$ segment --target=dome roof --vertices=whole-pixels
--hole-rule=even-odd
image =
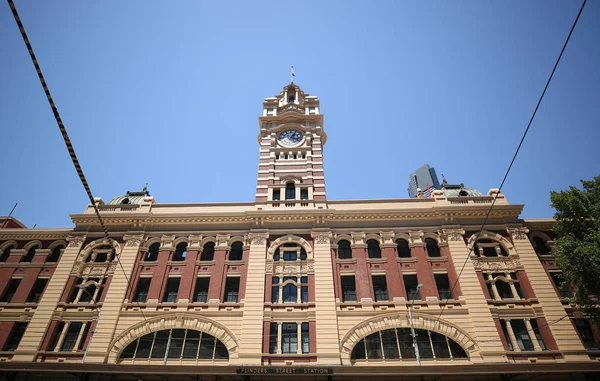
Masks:
[[[127,205],[125,204],[141,205],[147,197],[150,197],[150,194],[146,185],[141,192],[135,192],[127,191],[126,195],[115,197],[111,199],[108,205]]]
[[[473,188],[465,188],[463,184],[450,184],[444,179],[442,184],[441,189],[444,193],[446,197],[481,197],[485,196],[478,190]]]

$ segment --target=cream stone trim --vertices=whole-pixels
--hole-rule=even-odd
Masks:
[[[407,315],[395,313],[378,316],[364,321],[356,325],[348,331],[340,342],[343,364],[350,364],[350,356],[354,347],[360,340],[373,333],[387,329],[396,328],[410,328],[411,326]],[[456,341],[468,354],[470,358],[477,356],[479,351],[479,347],[474,339],[459,327],[443,319],[438,320],[436,316],[432,316],[413,312],[413,327],[436,332]]]
[[[130,327],[117,336],[117,337],[109,346],[111,349],[109,355],[108,363],[116,363],[119,355],[126,346],[136,339],[153,332],[168,329],[177,329],[175,328],[198,330],[210,334],[222,342],[228,350],[230,359],[238,356],[232,356],[232,354],[237,353],[239,346],[238,340],[228,328],[217,322],[204,316],[188,314],[166,314],[147,319]]]
[[[294,184],[302,184],[302,180],[301,177],[296,176],[292,175],[287,175],[289,176],[284,176],[279,179],[280,184],[284,185],[288,183],[289,182],[294,182]]]
[[[83,260],[97,247],[103,245],[110,245],[114,248],[116,256],[119,256],[121,252],[121,246],[118,242],[113,239],[107,240],[106,238],[102,238],[91,242],[86,247],[81,250],[79,255],[81,259],[79,260]]]
[[[186,237],[177,237],[172,243],[172,250],[176,250],[177,246],[181,243],[187,243],[189,248],[189,239]]]
[[[335,243],[336,247],[339,246],[339,242],[342,240],[346,240],[347,241],[352,245],[353,241],[353,237],[347,234],[336,234],[334,240],[334,245]]]
[[[42,248],[42,244],[41,241],[37,240],[33,240],[25,244],[22,249],[27,253],[31,248],[37,245],[37,248],[40,249]]]
[[[276,249],[280,246],[286,243],[290,243],[291,242],[296,243],[304,248],[307,254],[307,258],[312,258],[312,246],[304,239],[298,236],[292,234],[288,234],[277,239],[273,241],[267,251],[267,259],[272,259]]]
[[[406,233],[402,232],[395,232],[394,237],[394,242],[395,244],[398,239],[403,239],[409,243],[410,245],[411,241],[411,237]]]
[[[438,244],[438,248],[442,242],[441,238],[440,237],[437,233],[429,232],[424,232],[421,238],[424,244],[427,238],[429,238],[434,239]]]
[[[512,255],[516,254],[515,249],[511,242],[504,237],[502,235],[487,231],[482,231],[478,239],[490,239],[497,242],[500,245],[506,250],[507,254]],[[470,252],[473,253],[473,249],[476,233],[469,238],[467,243],[467,247]]]
[[[232,236],[227,242],[227,246],[228,250],[230,250],[233,243],[237,242],[241,242],[243,246],[244,249],[247,249],[248,245],[247,244],[247,237],[239,236]]]
[[[18,248],[18,243],[14,240],[10,240],[5,242],[1,245],[0,246],[0,253],[3,253],[6,248],[10,246],[12,246],[14,250]]]
[[[378,234],[373,233],[369,233],[365,235],[364,240],[365,245],[367,245],[367,242],[372,239],[376,240],[379,244],[380,246],[383,244],[383,240],[381,236]]]
[[[55,248],[58,246],[62,245],[63,247],[63,251],[67,246],[67,242],[64,240],[57,240],[53,242],[48,246],[48,250],[50,250],[50,252]]]
[[[162,241],[160,237],[149,237],[142,246],[141,244],[139,248],[141,250],[145,250],[145,251],[149,250],[150,246],[155,243],[159,243],[159,247],[162,243]]]
[[[216,237],[212,236],[208,236],[210,237],[204,237],[200,242],[200,251],[203,251],[204,247],[204,245],[210,242],[213,242],[215,245],[215,250],[216,250],[218,246],[218,242]]]

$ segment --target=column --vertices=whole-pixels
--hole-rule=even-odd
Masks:
[[[512,347],[514,352],[520,352],[521,350],[519,346],[510,321],[505,319],[504,321],[509,338],[510,338]]]
[[[114,262],[115,268],[110,287],[105,293],[101,317],[97,322],[94,335],[89,344],[86,363],[102,363],[106,362],[110,349],[110,345],[113,339],[118,322],[123,301],[130,286],[127,279],[131,277],[141,241],[144,235],[125,235],[124,239],[126,242],[122,248],[120,253]],[[116,263],[117,260],[121,263],[122,267]],[[127,277],[123,273],[127,273]]]
[[[52,277],[48,283],[45,291],[14,355],[12,361],[30,362],[35,361],[36,355],[44,337],[40,332],[46,332],[51,322],[52,316],[65,288],[71,271],[86,237],[84,236],[67,236],[68,245],[56,267]]]
[[[173,243],[175,236],[165,235],[161,237],[161,245],[157,260],[158,265],[153,268],[152,279],[149,289],[146,304],[156,304],[160,303],[162,290],[168,279],[167,275],[168,265],[170,258],[170,254],[173,249]]]
[[[539,344],[532,326],[530,322],[530,319],[525,319],[524,321],[530,338],[534,346],[534,350],[537,351],[542,351],[542,349]]]
[[[478,342],[481,356],[472,356],[472,362],[505,362],[504,349],[489,308],[486,299],[485,295],[481,286],[473,263],[469,257],[469,252],[463,238],[464,230],[444,229],[444,233],[447,237],[450,254],[452,257],[456,273],[459,273],[464,263],[465,265],[464,269],[460,278],[460,284],[462,292],[462,297],[466,301],[466,305],[469,311],[470,321],[470,328],[466,321],[462,328],[471,335],[474,341]]]
[[[311,233],[314,240],[313,250],[315,281],[315,304],[316,336],[318,339],[317,348],[311,348],[312,351],[317,353],[317,364],[322,365],[341,365],[338,325],[333,276],[333,266],[331,258],[331,243],[332,235],[330,231],[325,232],[321,231]]]
[[[558,347],[562,351],[565,361],[589,361],[589,357],[575,329],[571,323],[569,318],[562,318],[567,314],[559,298],[554,289],[552,281],[547,274],[527,236],[528,229],[523,227],[517,228],[507,228],[508,232],[511,236],[515,250],[519,257],[519,260],[527,275],[533,291],[543,309],[544,315],[548,322],[550,329]]]
[[[351,233],[353,242],[351,243],[352,253],[352,258],[356,258],[355,276],[357,302],[373,302],[374,297],[373,292],[372,282],[367,263],[366,245],[364,242],[365,233]]]
[[[261,365],[262,355],[263,319],[265,278],[265,271],[268,233],[257,233],[249,233],[250,246],[250,250],[248,258],[248,268],[245,295],[245,299],[242,324],[238,364]],[[230,359],[231,364],[236,363],[234,359]]]

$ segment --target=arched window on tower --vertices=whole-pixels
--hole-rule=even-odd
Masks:
[[[440,252],[437,241],[431,238],[426,238],[425,241],[428,254],[429,257],[440,257]]]
[[[239,242],[235,242],[231,245],[231,249],[229,253],[229,260],[235,261],[242,260],[243,254],[243,246],[242,242],[237,241]]]
[[[175,251],[173,255],[173,261],[183,261],[186,259],[187,253],[187,248],[188,244],[186,242],[182,242],[177,245],[177,246]]]
[[[352,251],[351,246],[349,241],[345,240],[340,240],[338,243],[338,258],[341,259],[351,259],[352,257]]]
[[[215,243],[213,242],[207,242],[203,247],[203,249],[200,260],[203,261],[211,261],[214,259],[214,255]]]
[[[397,239],[396,241],[397,247],[398,257],[403,258],[407,258],[411,257],[411,251],[408,242],[404,239]]]
[[[147,253],[145,254],[144,261],[156,261],[158,257],[160,247],[160,243],[156,242],[151,245],[150,246]]]
[[[370,239],[367,241],[368,257],[369,258],[381,258],[381,251],[380,246],[378,241],[374,239]]]
[[[293,182],[289,182],[286,184],[285,197],[286,195],[285,199],[288,200],[295,200],[296,196],[295,187],[295,183]]]

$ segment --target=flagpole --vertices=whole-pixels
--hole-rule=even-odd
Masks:
[[[291,82],[293,85],[294,81],[295,75],[293,66],[291,66]]]

